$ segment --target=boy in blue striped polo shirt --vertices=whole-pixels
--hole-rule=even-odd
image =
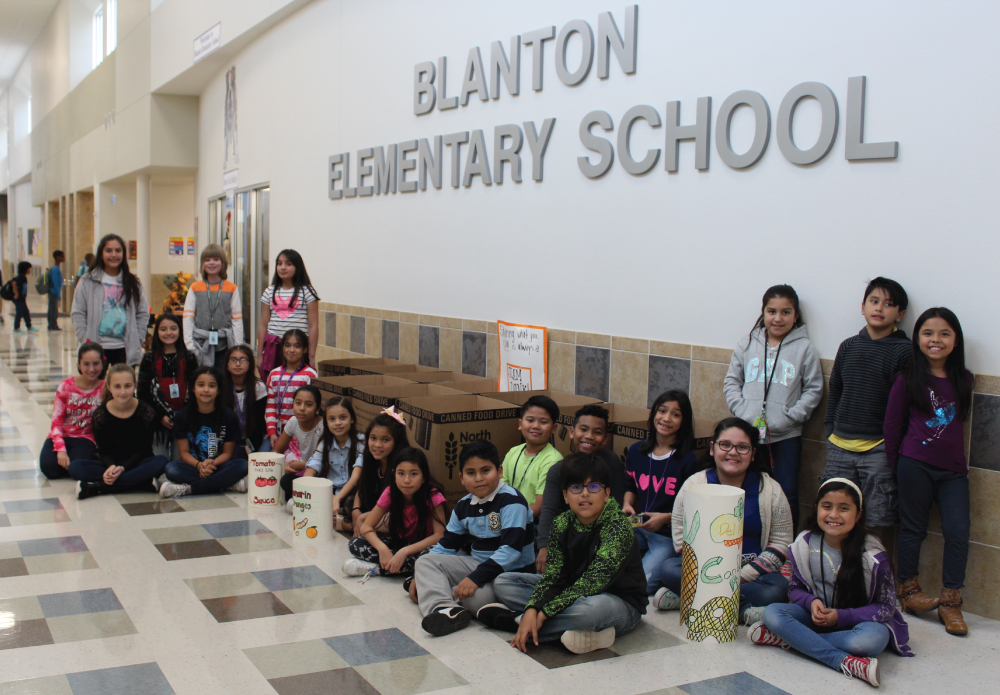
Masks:
[[[443,636],[466,627],[480,607],[496,601],[492,585],[495,578],[503,572],[532,572],[534,565],[534,536],[533,515],[523,495],[501,480],[502,468],[496,446],[486,440],[473,440],[464,446],[459,457],[461,482],[469,493],[457,503],[441,540],[424,556],[418,559],[415,566],[414,583],[423,620],[422,628],[432,635]]]

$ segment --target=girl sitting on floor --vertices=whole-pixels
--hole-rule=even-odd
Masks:
[[[307,385],[296,390],[293,399],[293,417],[286,422],[284,429],[276,444],[274,452],[286,455],[285,472],[280,481],[280,486],[285,495],[288,513],[292,513],[292,486],[295,479],[302,476],[306,468],[306,464],[311,458],[323,436],[324,428],[322,422],[323,418],[320,409],[321,398],[319,390],[315,386]]]
[[[355,495],[351,504],[352,510],[351,527],[354,537],[360,537],[362,526],[368,515],[375,506],[388,482],[387,469],[393,453],[409,446],[405,422],[400,414],[396,412],[393,406],[372,419],[366,431],[361,478]]]
[[[356,430],[356,417],[351,400],[342,396],[336,396],[327,400],[324,406],[325,425],[322,438],[308,462],[304,475],[328,478],[333,484],[333,512],[345,519],[337,530],[351,530],[350,515],[344,508],[346,499],[355,489],[361,478],[363,466],[364,435]]]

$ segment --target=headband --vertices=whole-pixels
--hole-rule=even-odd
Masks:
[[[836,477],[825,480],[820,487],[820,492],[827,485],[834,482],[848,485],[857,493],[861,508],[863,508],[863,496],[858,486],[852,481],[846,478],[840,477]]]
[[[401,414],[396,411],[394,406],[390,406],[390,407],[381,411],[381,414],[385,414],[391,417],[406,427],[406,423]]]

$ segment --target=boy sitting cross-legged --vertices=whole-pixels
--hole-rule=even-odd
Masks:
[[[461,482],[469,493],[457,503],[441,540],[416,562],[411,597],[416,593],[423,618],[421,627],[432,635],[443,636],[466,627],[479,608],[494,601],[493,580],[504,571],[531,571],[534,566],[534,529],[531,511],[522,494],[501,480],[502,469],[496,447],[486,440],[473,440],[464,446],[459,456]]]
[[[570,508],[555,519],[551,529],[547,564],[543,575],[508,572],[494,581],[494,591],[502,603],[487,605],[480,609],[476,617],[488,627],[517,632],[510,645],[526,652],[529,640],[535,644],[558,639],[572,652],[579,654],[610,647],[617,636],[633,630],[645,612],[648,599],[640,552],[631,526],[609,491],[610,476],[606,463],[597,455],[577,452],[563,461],[561,485],[563,495]]]

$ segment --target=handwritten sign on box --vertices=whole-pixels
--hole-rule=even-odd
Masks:
[[[548,388],[547,379],[548,353],[547,331],[545,327],[516,324],[498,320],[499,366],[499,377],[498,392],[541,390]]]

